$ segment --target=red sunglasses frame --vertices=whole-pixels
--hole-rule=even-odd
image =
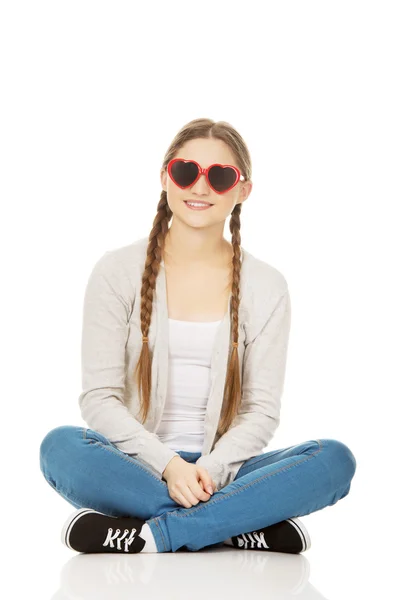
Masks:
[[[239,180],[244,182],[244,176],[240,172],[238,168],[232,165],[224,165],[217,163],[215,163],[204,169],[194,160],[191,159],[175,158],[168,163],[167,167],[168,173],[171,179],[178,187],[182,189],[186,189],[194,185],[198,180],[202,174],[204,174],[209,186],[215,193],[219,194],[223,194],[227,192],[233,188],[237,184]],[[210,169],[215,166],[218,166],[223,168],[228,167],[234,170],[236,174],[236,179],[234,183],[230,187],[225,190],[221,192],[217,191],[211,184],[208,176]],[[174,163],[179,162],[189,162],[194,163],[198,168],[198,174],[196,178],[190,185],[186,186],[182,186],[178,185],[172,175],[171,170]]]

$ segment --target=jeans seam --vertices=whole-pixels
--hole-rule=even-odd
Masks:
[[[272,451],[265,453],[258,457],[259,458],[250,464],[250,465],[246,465],[243,469],[244,472],[248,466],[250,466],[251,467],[259,462],[264,460],[266,454],[268,454],[268,458],[276,455],[283,451],[287,451],[293,449],[291,448],[295,448],[297,444],[293,445],[286,448],[281,448],[274,451]],[[252,469],[250,472],[254,471]]]
[[[86,430],[87,429],[83,428],[83,438],[92,444],[96,444],[101,447],[112,452],[130,464],[133,464],[144,472],[152,477],[156,481],[164,487],[168,487],[166,483],[158,478],[152,471],[146,468],[140,463],[138,459],[133,459],[122,451],[112,445],[105,444],[100,441],[91,439],[86,436]]]
[[[180,514],[178,513],[174,515],[179,518],[183,518],[189,516],[197,511],[206,509],[211,504],[223,501],[230,497],[239,493],[261,481],[279,473],[284,470],[288,470],[311,459],[322,450],[322,442],[318,439],[319,448],[310,455],[303,459],[298,460],[297,462],[289,466],[281,467],[275,471],[262,476],[259,478],[241,487],[237,490],[233,491],[228,494],[222,494],[221,497],[217,498],[210,502],[210,500],[192,508],[185,509],[184,513]],[[166,519],[170,513],[166,513],[153,520],[162,519]],[[236,481],[240,481],[240,477],[239,479]]]
[[[166,552],[167,548],[164,536],[161,528],[159,523],[157,519],[154,519],[154,520],[156,524],[158,529],[159,529],[162,541],[164,546],[164,549]]]
[[[258,457],[258,459],[253,462],[249,465],[248,466],[252,467],[253,465],[258,463],[259,462],[264,460],[265,459],[265,455],[268,454],[268,457],[271,457],[279,453],[280,452],[282,452],[282,449],[279,449],[275,451],[270,451],[269,453],[265,453]],[[290,448],[286,448],[283,450],[288,450],[292,447],[288,447]]]

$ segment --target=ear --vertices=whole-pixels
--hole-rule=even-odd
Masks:
[[[245,182],[241,183],[241,188],[239,192],[239,196],[238,199],[235,204],[239,204],[244,202],[247,199],[251,192],[253,184],[250,180]]]
[[[240,193],[240,201],[243,202],[247,199],[250,194],[252,190],[253,184],[251,181],[247,181],[243,183],[241,192]]]

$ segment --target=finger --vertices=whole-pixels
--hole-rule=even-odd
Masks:
[[[178,493],[183,497],[185,501],[189,503],[191,505],[196,505],[199,503],[199,499],[194,495],[192,491],[186,483],[175,484],[175,494]]]
[[[186,489],[184,490],[184,494],[186,498],[192,505],[197,505],[202,499],[203,494],[204,496],[204,492],[199,487],[197,481],[196,483],[191,485],[187,485]]]
[[[207,492],[205,492],[204,487],[203,481],[200,479],[198,483],[199,483],[199,485],[203,491],[207,494]],[[208,494],[209,496],[211,495],[209,494]]]
[[[203,489],[205,493],[211,495],[215,491],[214,487],[214,483],[210,475],[207,470],[200,467],[199,466],[197,473],[199,477],[199,481],[201,480],[203,485],[202,488]]]
[[[186,499],[183,495],[183,494],[179,492],[175,492],[173,500],[185,508],[190,508],[192,505]]]
[[[198,481],[193,481],[189,486],[190,491],[193,493],[197,500],[198,501],[205,501],[209,500],[210,496],[210,494],[208,493],[200,486]]]
[[[214,493],[217,491],[217,487],[215,483],[214,482],[213,480],[212,482],[212,488]],[[200,478],[199,483],[200,487],[204,490],[203,491],[205,490],[204,485],[202,480]]]
[[[204,475],[202,476],[203,490],[204,490],[206,494],[211,495],[211,490],[215,491],[213,482],[209,476]]]

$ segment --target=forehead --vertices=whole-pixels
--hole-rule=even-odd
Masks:
[[[214,163],[227,164],[238,166],[234,155],[230,148],[226,143],[219,139],[201,138],[198,138],[187,141],[176,154],[177,157],[194,160],[200,164],[204,168],[205,168]]]

